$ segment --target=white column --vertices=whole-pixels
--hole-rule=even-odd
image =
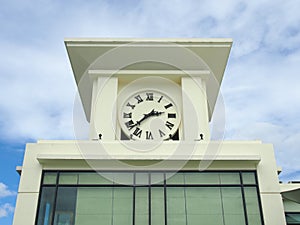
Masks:
[[[207,100],[206,92],[205,83],[200,77],[182,77],[181,83],[182,87],[183,121],[183,134],[185,140],[195,140],[200,139],[200,134],[202,134],[203,140],[208,141],[210,138],[208,113]]]
[[[101,140],[115,140],[116,136],[116,110],[117,98],[118,78],[114,77],[99,76],[98,79],[95,79],[93,87],[92,105],[91,120],[90,139],[98,139],[100,134],[102,135]]]

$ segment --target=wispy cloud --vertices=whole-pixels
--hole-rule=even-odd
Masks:
[[[6,217],[11,213],[14,211],[14,207],[10,203],[0,204],[0,218],[5,217]],[[16,195],[16,193],[15,192],[8,189],[7,185],[3,184],[5,183],[0,182],[0,199],[7,197]]]
[[[0,205],[0,218],[5,217],[6,217],[11,213],[14,211],[14,207],[10,204],[8,203],[4,203],[6,204]]]
[[[10,196],[16,195],[16,193],[8,189],[7,185],[3,184],[5,183],[0,182],[0,198],[2,198]]]

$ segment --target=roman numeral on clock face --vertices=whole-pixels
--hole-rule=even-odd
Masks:
[[[161,96],[158,101],[159,104],[161,100],[162,100],[163,96]]]
[[[130,130],[134,127],[134,122],[131,120],[125,123],[126,127]]]
[[[132,118],[132,113],[127,113],[123,112],[123,118]]]
[[[132,105],[128,102],[126,106],[131,107],[131,109],[134,109],[135,107],[135,105]]]
[[[143,100],[140,95],[138,95],[134,97],[138,102],[136,103],[138,104],[142,102],[143,102]]]
[[[135,132],[134,130],[133,135],[137,136],[137,137],[141,138],[142,130],[140,128],[136,127]]]
[[[174,104],[170,103],[164,106],[165,108],[166,109],[167,109],[173,106],[173,105]]]
[[[147,139],[150,140],[148,139],[153,139],[152,133],[150,131],[146,131],[146,139]]]
[[[178,140],[178,127],[180,123],[180,111],[178,111],[176,103],[172,98],[159,91],[149,89],[147,90],[141,90],[134,93],[125,100],[118,110],[118,117],[122,130],[121,136],[122,140],[128,139],[145,141],[162,140],[168,140],[175,135],[175,139]]]
[[[146,93],[147,97],[146,96],[146,101],[153,101],[153,93]]]
[[[174,126],[174,124],[169,122],[168,120],[165,125],[166,125],[171,131]]]
[[[159,129],[159,131],[160,137],[166,136],[165,135],[165,133]]]
[[[176,118],[176,113],[168,113],[168,118]]]

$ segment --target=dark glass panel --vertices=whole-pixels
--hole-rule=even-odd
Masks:
[[[59,187],[57,193],[57,197],[55,211],[54,221],[54,225],[58,225],[65,224],[72,225],[74,224],[75,212],[76,204],[77,192],[77,188],[75,187]]]
[[[37,221],[37,225],[51,225],[52,221],[52,217],[54,208],[55,190],[55,187],[43,187],[42,189],[40,201],[38,214]]]

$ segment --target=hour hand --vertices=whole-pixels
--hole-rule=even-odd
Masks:
[[[152,115],[157,116],[158,116],[164,113],[165,112],[162,112],[154,111]]]

